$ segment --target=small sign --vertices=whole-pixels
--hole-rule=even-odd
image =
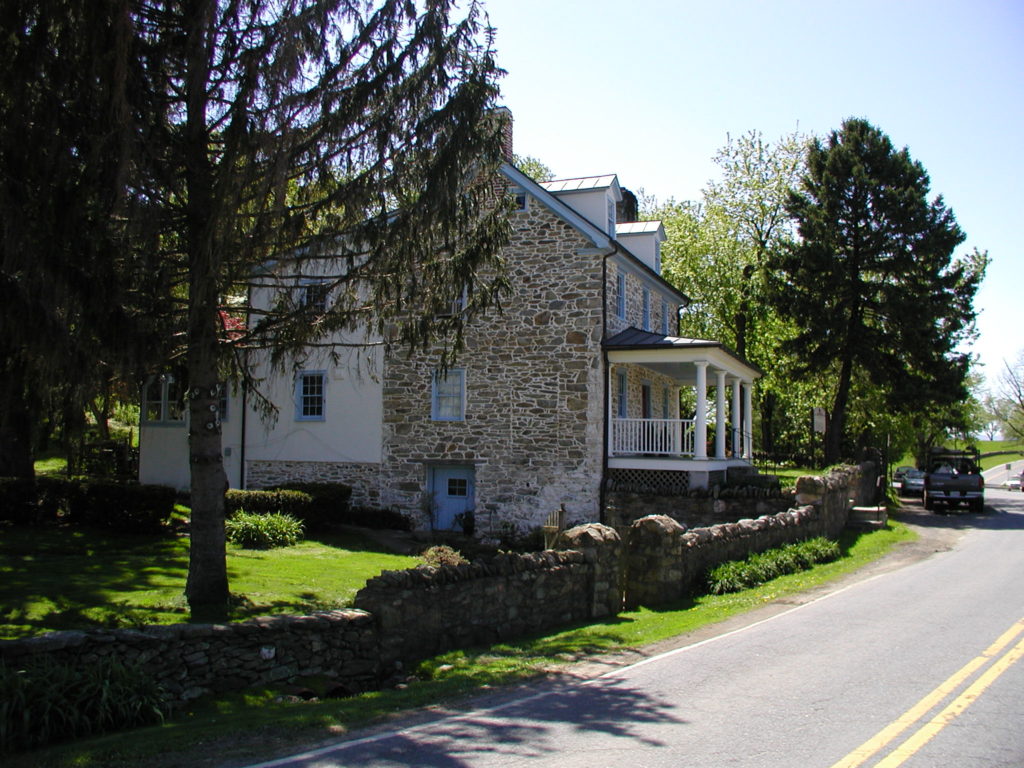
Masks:
[[[812,408],[812,418],[813,430],[815,433],[824,434],[826,431],[826,412],[824,408],[818,407]]]

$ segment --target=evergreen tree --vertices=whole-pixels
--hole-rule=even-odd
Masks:
[[[794,322],[800,331],[785,347],[801,359],[803,370],[834,370],[836,376],[826,440],[826,462],[833,463],[842,457],[852,386],[858,368],[883,392],[885,405],[899,412],[952,403],[964,399],[970,357],[957,349],[973,334],[973,298],[983,275],[988,256],[977,253],[954,259],[953,251],[966,238],[940,197],[929,202],[929,179],[922,165],[911,158],[907,150],[896,151],[888,137],[863,119],[848,119],[823,142],[817,139],[809,145],[806,172],[799,191],[791,195],[786,208],[797,223],[799,241],[770,260],[774,276],[770,300],[779,313]]]
[[[106,385],[107,378],[128,368],[136,350],[156,347],[152,339],[134,344],[137,317],[144,315],[139,302],[148,273],[137,270],[136,253],[126,245],[125,182],[144,136],[134,128],[145,101],[135,98],[139,82],[132,31],[126,21],[130,3],[125,0],[97,0],[87,3],[64,0],[10,0],[0,11],[0,38],[4,39],[0,68],[0,436],[0,475],[31,476],[34,444],[47,414],[54,414],[67,431],[82,426],[85,403]]]
[[[141,42],[147,89],[163,107],[140,175],[132,180],[133,217],[151,222],[151,239],[176,312],[164,320],[181,342],[173,354],[187,370],[191,485],[191,553],[186,595],[194,617],[222,618],[227,608],[223,494],[226,486],[217,408],[223,379],[249,376],[252,361],[268,359],[283,370],[295,369],[299,355],[319,347],[337,356],[336,344],[425,346],[443,338],[446,360],[459,348],[464,318],[492,303],[502,285],[497,254],[508,233],[506,207],[495,204],[489,179],[501,156],[502,120],[493,109],[499,73],[492,56],[492,36],[474,2],[456,19],[452,0],[423,4],[397,0],[373,3],[344,0],[184,0],[168,3],[147,0],[133,4],[132,20]],[[248,303],[252,295],[276,296],[271,304]],[[319,285],[314,302],[302,287],[310,280]],[[464,312],[449,311],[455,302],[464,302]]]

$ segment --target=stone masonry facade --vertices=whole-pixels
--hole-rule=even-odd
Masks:
[[[599,519],[604,387],[601,347],[603,287],[603,258],[588,252],[588,241],[544,206],[534,205],[512,217],[513,235],[505,250],[511,293],[502,300],[506,311],[481,318],[467,332],[466,347],[455,366],[465,371],[465,418],[461,421],[431,420],[431,386],[436,362],[427,356],[388,359],[384,373],[384,451],[381,484],[382,503],[418,514],[420,527],[430,526],[428,475],[433,464],[461,465],[475,468],[475,512],[478,534],[496,534],[502,522],[524,531],[542,524],[548,513],[564,504],[570,520]]]

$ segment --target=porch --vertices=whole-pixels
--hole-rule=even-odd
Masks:
[[[715,341],[665,336],[629,328],[605,342],[608,367],[608,469],[689,473],[687,487],[705,487],[729,470],[749,467],[753,452],[752,429],[752,386],[762,372]],[[693,389],[695,405],[691,419],[679,413],[680,393],[683,388]],[[660,414],[656,415],[656,391],[661,393]]]

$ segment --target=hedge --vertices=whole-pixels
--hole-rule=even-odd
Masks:
[[[57,522],[62,511],[67,522],[105,528],[132,533],[152,533],[163,529],[169,521],[174,508],[175,490],[167,487],[81,478],[38,477],[34,479],[12,478],[0,478],[0,520],[22,524],[39,525]]]

